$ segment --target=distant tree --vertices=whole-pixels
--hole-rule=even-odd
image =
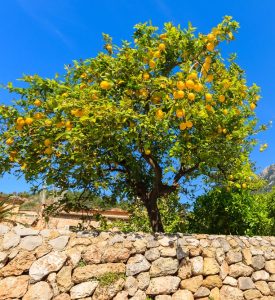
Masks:
[[[71,189],[96,192],[101,195],[112,195],[117,199],[140,200],[146,208],[153,231],[164,231],[157,200],[176,192],[186,194],[186,187],[197,178],[203,178],[208,185],[213,182],[241,189],[249,188],[249,179],[253,175],[249,155],[255,142],[252,137],[256,132],[256,120],[254,110],[259,99],[259,88],[255,85],[247,87],[244,71],[234,61],[234,55],[226,62],[222,57],[219,46],[223,42],[232,40],[239,25],[228,16],[208,34],[195,34],[195,28],[190,24],[186,30],[167,22],[162,32],[158,32],[156,27],[146,24],[135,25],[134,45],[124,40],[121,47],[112,44],[112,39],[104,34],[106,52],[85,61],[74,61],[73,66],[67,66],[65,77],[49,79],[36,75],[23,77],[24,87],[14,87],[10,82],[6,88],[19,96],[15,106],[0,106],[0,175],[12,169],[18,177],[23,173],[27,181],[44,180],[49,184],[54,184],[61,189]]]

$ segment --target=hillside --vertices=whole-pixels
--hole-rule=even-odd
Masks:
[[[273,164],[269,166],[264,169],[261,174],[261,177],[265,179],[266,181],[267,179],[268,185],[266,189],[269,190],[271,190],[274,185],[275,187],[275,164]]]

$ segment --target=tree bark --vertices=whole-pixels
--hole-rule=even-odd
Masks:
[[[157,204],[157,198],[153,198],[155,199],[147,199],[143,201],[146,208],[151,226],[153,232],[164,232],[164,228],[162,222],[161,217]]]

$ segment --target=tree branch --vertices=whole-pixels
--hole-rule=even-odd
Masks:
[[[183,164],[181,164],[181,166],[178,172],[175,176],[173,181],[173,185],[178,185],[179,180],[185,175],[190,173],[194,171],[198,168],[199,164],[199,163],[195,164],[194,166],[187,169],[185,169],[183,168]]]

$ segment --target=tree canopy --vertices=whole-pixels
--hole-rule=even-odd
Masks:
[[[249,154],[255,142],[253,136],[256,132],[257,121],[254,110],[259,99],[259,88],[255,85],[247,86],[245,73],[235,61],[235,54],[226,60],[222,57],[220,43],[232,41],[239,26],[231,17],[227,17],[207,34],[197,33],[190,23],[186,30],[167,22],[162,31],[148,23],[135,25],[133,42],[123,41],[120,46],[114,45],[110,36],[104,34],[105,50],[93,58],[77,61],[66,67],[64,76],[57,76],[53,79],[43,78],[38,75],[22,77],[23,87],[14,87],[12,83],[7,84],[8,91],[16,94],[15,106],[0,106],[0,174],[12,170],[19,176],[23,173],[27,181],[45,181],[62,189],[88,190],[100,194],[110,194],[119,199],[140,199],[147,209],[153,231],[163,231],[156,200],[174,192],[184,193],[188,183],[199,177],[204,179],[206,183],[214,183],[236,188],[248,189],[253,175]]]

